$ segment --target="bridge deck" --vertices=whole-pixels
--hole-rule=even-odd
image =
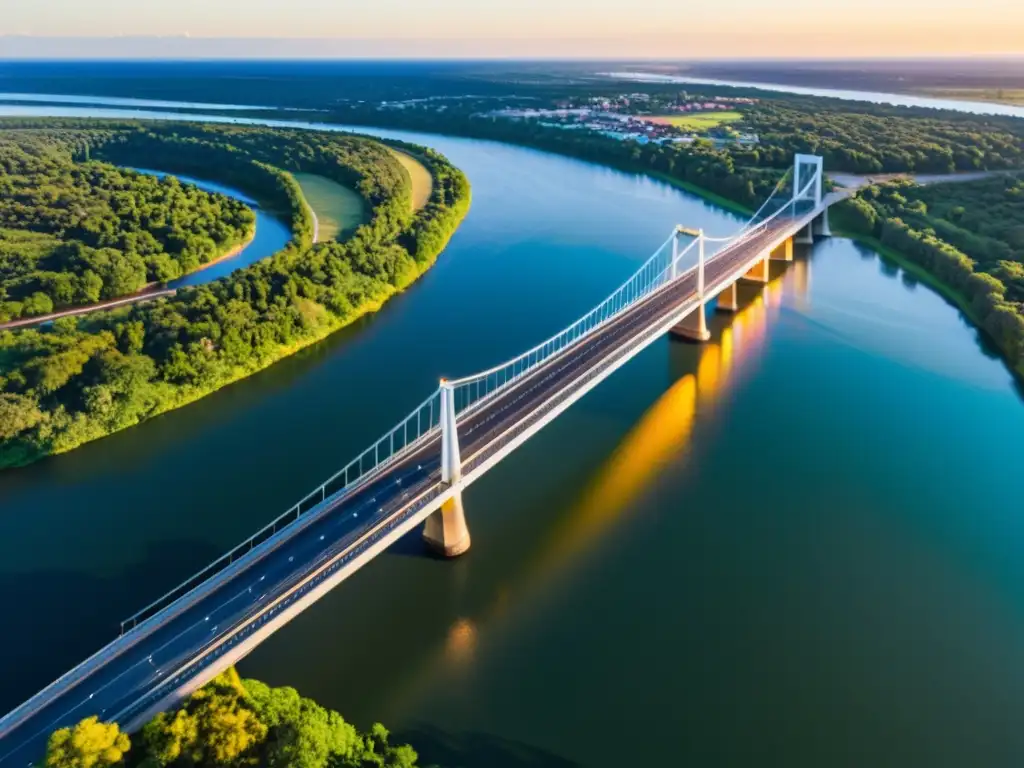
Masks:
[[[354,491],[329,501],[302,524],[282,531],[273,545],[236,564],[228,575],[196,590],[165,613],[145,622],[0,722],[0,765],[25,765],[41,756],[49,732],[94,713],[131,727],[180,692],[193,689],[235,660],[439,506],[447,490],[440,482],[440,440],[437,436]],[[460,420],[459,433],[466,482],[471,482],[492,463],[546,423],[551,414],[566,406],[646,346],[698,304],[696,274],[691,272],[642,300]],[[714,295],[769,250],[807,223],[820,209],[798,219],[779,220],[708,259],[705,270],[707,295]]]

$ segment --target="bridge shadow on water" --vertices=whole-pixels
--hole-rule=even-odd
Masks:
[[[388,555],[394,555],[432,560],[450,560],[435,553],[427,546],[423,539],[423,525],[421,524],[392,544],[386,551]]]
[[[152,544],[129,567],[105,574],[53,568],[34,572],[0,572],[0,599],[10,619],[5,625],[0,647],[3,658],[3,684],[0,688],[0,710],[8,711],[117,637],[121,621],[179,582],[184,576],[201,568],[222,553],[219,548],[206,542],[189,539]],[[27,617],[21,627],[18,617]]]
[[[447,768],[576,768],[582,764],[527,744],[486,733],[472,732],[454,734],[426,725],[419,725],[396,733],[393,739],[394,743],[411,743],[420,755],[420,764],[426,766],[443,766]]]

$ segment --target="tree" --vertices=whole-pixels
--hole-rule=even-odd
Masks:
[[[120,732],[118,725],[114,723],[101,723],[95,715],[84,719],[72,728],[63,728],[53,733],[48,742],[44,763],[47,768],[103,768],[120,764],[131,745],[127,735]]]
[[[43,419],[43,415],[39,408],[38,403],[33,397],[12,393],[0,393],[0,440],[7,440],[15,437],[40,423]]]
[[[162,713],[144,726],[142,736],[146,757],[146,765],[152,768],[167,766],[212,766],[233,765],[254,751],[266,738],[267,728],[257,717],[245,699],[244,689],[234,684],[237,675],[231,670],[191,696],[183,708],[173,713]]]

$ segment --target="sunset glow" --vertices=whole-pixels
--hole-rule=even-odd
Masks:
[[[521,0],[514,3],[480,3],[469,0],[439,0],[435,3],[385,0],[364,3],[293,0],[286,15],[275,0],[224,0],[213,5],[199,0],[141,3],[131,0],[42,0],[32,3],[11,3],[0,20],[0,35],[35,37],[31,42],[20,37],[0,38],[0,56],[67,54],[69,42],[51,38],[86,38],[76,43],[84,54],[93,51],[88,38],[118,38],[101,49],[114,56],[131,46],[130,36],[162,37],[149,43],[154,56],[165,54],[325,57],[366,56],[397,57],[635,57],[658,58],[903,56],[1024,53],[1024,4],[985,0],[968,5],[916,0],[894,3],[877,0],[839,0],[829,3],[791,0],[782,13],[776,4],[743,0],[728,4],[686,5],[660,0],[644,4],[643,9],[610,0]],[[218,38],[235,39],[230,51],[217,48]],[[280,42],[268,49],[264,41],[272,38]]]

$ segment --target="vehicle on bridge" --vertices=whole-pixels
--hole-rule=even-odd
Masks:
[[[711,238],[702,231],[677,226],[662,246],[616,291],[570,326],[511,360],[472,376],[441,381],[438,389],[378,441],[268,526],[122,624],[122,635],[0,720],[0,765],[25,765],[40,756],[50,732],[93,714],[131,730],[177,702],[246,655],[264,639],[404,535],[425,522],[424,539],[438,554],[455,557],[470,548],[470,537],[462,501],[462,491],[665,332],[694,341],[707,340],[706,307],[717,298],[717,309],[735,311],[737,281],[767,282],[769,260],[792,260],[793,241],[828,233],[827,211],[845,192],[822,195],[823,159],[797,154],[792,172],[792,194],[782,197],[782,182],[752,219],[727,238]]]

